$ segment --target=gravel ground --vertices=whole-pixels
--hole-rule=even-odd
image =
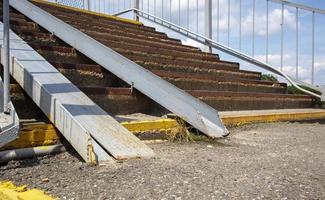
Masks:
[[[13,161],[4,166],[0,167],[0,180],[10,180],[17,184],[26,184],[30,187],[38,187],[61,199],[191,199],[195,200],[200,199],[325,199],[325,122],[318,123],[280,123],[252,125],[231,129],[231,134],[227,139],[209,143],[205,142],[175,143],[156,144],[150,145],[158,155],[154,158],[147,160],[133,160],[114,164],[110,164],[93,167],[80,162],[79,158],[72,152],[63,153],[58,155],[22,161]]]

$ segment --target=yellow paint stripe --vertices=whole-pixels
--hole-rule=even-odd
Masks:
[[[26,126],[22,128],[20,138],[10,143],[0,150],[16,149],[39,146],[43,146],[52,145],[58,142],[60,137],[60,133],[58,131],[53,125],[49,124],[45,124],[43,125],[34,125]],[[277,113],[249,115],[235,116],[223,116],[222,119],[223,123],[227,126],[238,126],[251,123],[255,123],[287,121],[309,120],[316,119],[325,119],[325,111],[323,112],[317,112]],[[181,128],[181,126],[176,120],[172,119],[160,119],[162,120],[144,121],[122,122],[121,124],[130,131],[136,134],[146,132],[157,132],[166,131],[177,128]]]
[[[323,112],[314,112],[294,113],[286,113],[268,114],[252,115],[234,116],[230,116],[222,117],[222,120],[225,125],[233,125],[237,126],[252,123],[272,122],[287,121],[309,120],[318,119],[325,119],[325,111]]]
[[[46,193],[38,189],[35,189],[27,190],[27,187],[25,186],[18,187],[16,186],[12,183],[7,181],[8,182],[0,182],[0,200],[54,200],[54,198],[50,196],[45,194]]]
[[[132,24],[138,25],[142,25],[144,24],[135,20],[132,20],[124,18],[114,16],[110,15],[87,10],[74,7],[63,5],[46,1],[40,0],[32,0],[32,2],[34,2],[39,3],[56,7],[61,8],[67,9],[73,11],[79,12],[92,15],[109,19],[111,19],[115,20]]]
[[[56,144],[59,140],[60,138],[60,134],[58,130],[51,124],[39,124],[35,125],[25,125],[21,128],[19,138],[13,141],[2,148],[0,150],[4,150],[15,149],[32,147],[39,146],[44,146]]]
[[[121,124],[130,131],[134,133],[145,132],[147,132],[157,130],[166,130],[176,128],[180,126],[176,120],[170,119],[161,119],[163,120],[146,121],[142,121],[126,122],[122,122]]]

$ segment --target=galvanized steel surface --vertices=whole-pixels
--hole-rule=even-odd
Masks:
[[[12,6],[50,32],[53,32],[56,36],[72,46],[76,49],[108,70],[147,96],[172,112],[178,115],[193,126],[209,136],[215,138],[224,136],[228,134],[227,130],[223,125],[216,110],[195,98],[140,66],[93,39],[85,34],[44,11],[36,6],[24,0],[15,0],[10,2]]]
[[[12,68],[12,75],[34,101],[57,127],[82,157],[86,161],[93,161],[91,158],[92,152],[95,151],[95,158],[100,161],[111,159],[107,152],[111,155],[118,159],[137,158],[139,157],[144,158],[150,157],[154,155],[153,151],[99,107],[94,103],[83,93],[35,51],[15,34],[11,32],[12,41],[11,42],[11,53],[15,58]]]

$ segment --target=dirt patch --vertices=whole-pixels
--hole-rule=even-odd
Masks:
[[[0,167],[0,180],[11,180],[18,185],[27,183],[29,187],[38,187],[62,199],[213,199],[257,199],[262,198],[271,199],[325,199],[325,124],[321,123],[281,123],[250,125],[239,128],[232,128],[230,138],[213,142],[168,143],[151,145],[157,155],[155,158],[147,160],[132,160],[111,165],[104,165],[92,167],[81,162],[73,151],[68,152],[57,155],[22,161],[14,161],[5,166]],[[41,180],[49,180],[45,182]]]

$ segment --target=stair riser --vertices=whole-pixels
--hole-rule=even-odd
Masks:
[[[201,90],[222,91],[243,92],[254,92],[273,93],[277,93],[284,94],[286,91],[286,89],[281,87],[280,88],[276,87],[268,86],[253,84],[242,84],[234,82],[228,83],[230,82],[216,82],[202,81],[188,80],[173,79],[168,78],[164,79],[166,80],[178,87],[184,90]]]
[[[138,62],[142,67],[143,65],[146,69],[153,70],[163,70],[173,72],[179,72],[192,73],[205,75],[208,74],[212,76],[220,76],[238,78],[255,79],[259,80],[261,76],[261,74],[257,73],[248,73],[240,71],[219,70],[214,69],[196,68],[190,68],[186,66],[165,65],[160,65],[156,63],[148,63],[144,64],[143,62]]]
[[[233,84],[225,83],[221,82],[217,83],[213,81],[210,82],[206,81],[203,82],[198,80],[191,80],[193,81],[187,79],[183,80],[164,78],[178,87],[185,90],[207,90],[222,91],[245,92],[251,92],[284,93],[286,89],[282,88],[276,88],[268,86],[263,87],[262,85],[247,84],[231,83]],[[129,85],[122,81],[112,74],[108,72],[101,73],[82,70],[70,69],[62,69],[61,67],[60,72],[66,76],[70,81],[79,86],[90,86],[105,87],[109,86],[111,87],[115,86],[122,87],[128,86]]]
[[[226,111],[249,110],[255,110],[278,109],[288,109],[309,108],[313,107],[313,103],[309,99],[303,100],[299,100],[271,99],[264,99],[248,98],[250,99],[244,98],[225,98],[221,97],[220,99],[200,99],[203,101],[212,107],[213,107],[220,111]]]
[[[103,109],[110,114],[116,115],[117,114],[124,115],[122,114],[143,113],[148,114],[152,113],[152,101],[147,98],[143,96],[139,97],[130,96],[118,95],[100,95],[88,94],[89,97],[97,104]]]

